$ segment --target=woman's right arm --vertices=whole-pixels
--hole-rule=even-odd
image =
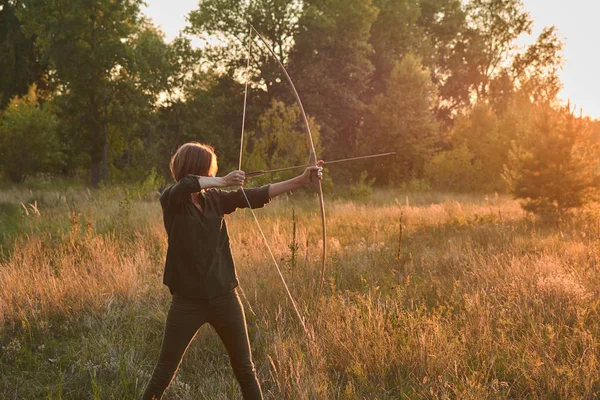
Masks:
[[[180,205],[183,200],[191,195],[192,193],[201,191],[200,180],[201,177],[189,174],[185,176],[174,184],[163,191],[160,197],[160,201],[164,209],[171,209]]]
[[[181,204],[182,201],[187,198],[193,193],[199,192],[202,189],[228,187],[229,186],[240,186],[243,182],[245,178],[245,174],[241,171],[234,171],[224,177],[211,177],[188,174],[172,186],[164,191],[161,197],[161,203],[167,208],[171,208]]]
[[[245,173],[242,171],[234,171],[223,177],[211,177],[199,176],[199,183],[202,189],[212,188],[218,188],[227,187],[240,186],[244,183],[245,177]]]

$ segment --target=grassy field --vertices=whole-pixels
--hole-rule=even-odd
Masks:
[[[242,288],[255,364],[267,399],[591,399],[600,398],[600,214],[592,208],[558,225],[546,225],[525,214],[512,199],[480,195],[464,196],[434,193],[413,194],[385,191],[360,201],[326,199],[329,255],[323,297],[314,305],[320,267],[320,221],[316,199],[302,195],[279,199],[257,213],[293,295],[307,319],[311,340],[303,331],[247,209],[227,217]],[[0,190],[0,399],[135,399],[143,391],[157,358],[170,299],[167,287],[161,286],[166,240],[157,197],[116,188],[94,191],[83,189],[29,191],[21,189]],[[204,326],[191,345],[177,377],[164,398],[168,399],[241,399],[225,350],[210,326]]]

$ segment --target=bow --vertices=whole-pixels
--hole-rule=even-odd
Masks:
[[[252,43],[252,32],[256,33],[271,55],[277,62],[291,87],[301,112],[308,141],[310,148],[309,165],[317,165],[317,155],[315,151],[315,147],[307,116],[303,105],[295,85],[287,71],[263,35],[250,23],[250,46]],[[325,223],[325,203],[323,197],[323,190],[320,180],[314,179],[311,184],[319,196],[319,202],[321,210],[321,222],[323,233],[322,238],[323,242],[321,258],[321,273],[316,300],[320,299],[323,288],[323,283],[325,279],[325,262],[327,255],[327,227]],[[242,153],[244,137],[244,126],[246,118],[246,109],[248,90],[248,79],[246,79],[244,91],[244,109],[242,117],[242,132],[240,144],[240,154],[239,169],[242,170]],[[273,254],[271,254],[283,283],[301,322],[305,330],[304,322],[289,291],[282,274]],[[272,253],[260,226],[256,220],[266,245],[270,252]],[[250,47],[248,51],[247,71],[249,70],[250,64]],[[247,201],[249,207],[251,202]]]
[[[277,62],[293,92],[297,103],[300,109],[304,124],[304,128],[307,135],[310,147],[309,164],[300,166],[280,168],[275,170],[263,171],[256,171],[245,174],[249,178],[263,174],[317,165],[317,158],[309,122],[301,100],[296,88],[288,72],[271,47],[261,33],[257,31],[252,24],[250,24],[249,37],[249,45],[246,71],[249,71],[252,37],[253,31],[258,36],[271,55]],[[317,295],[315,299],[317,306],[321,295],[324,282],[326,263],[327,245],[325,210],[321,181],[319,179],[312,180],[312,185],[318,194],[321,212],[322,232],[322,246],[321,269],[319,285]],[[283,276],[262,229],[246,195],[242,188],[244,195],[268,250],[271,256],[290,299],[306,333],[308,334],[303,318],[300,314]],[[241,163],[242,157],[248,86],[248,80],[246,76],[244,95],[244,106],[242,120],[242,129],[240,147],[239,168],[241,171]],[[377,154],[330,161],[322,164],[328,164],[365,159],[384,156],[395,155],[395,151],[389,153]]]
[[[301,101],[296,89],[287,71],[265,39],[251,24],[250,27],[249,38],[250,38],[247,63],[247,73],[249,70],[252,36],[254,30],[261,40],[278,63],[292,88],[303,117],[304,123],[310,146],[310,150],[309,165],[316,165],[317,159],[309,123]],[[267,240],[265,235],[246,194],[242,186],[242,192],[255,221],[274,264],[281,279],[287,294],[290,300],[306,334],[310,338],[311,336],[305,324],[304,319],[300,313],[286,283],[280,268]],[[321,184],[320,180],[313,180],[312,184],[319,195],[323,233],[321,278],[318,291],[317,300],[320,298],[324,279],[326,252],[326,232],[324,203]],[[239,170],[241,170],[242,161],[243,145],[248,86],[248,80],[246,76],[244,95],[244,106],[242,120],[242,128],[240,144]]]
[[[309,122],[301,100],[296,88],[291,78],[286,69],[273,50],[261,33],[257,31],[251,23],[250,26],[250,32],[254,31],[268,50],[271,55],[277,62],[288,82],[294,94],[297,103],[300,109],[304,124],[305,131],[307,135],[310,147],[309,165],[315,166],[317,162],[317,158]],[[313,187],[318,194],[320,206],[322,227],[322,260],[319,288],[316,299],[317,301],[321,296],[325,273],[326,263],[326,252],[327,248],[326,243],[326,225],[324,200],[322,190],[322,186],[320,180],[317,179],[312,181]]]

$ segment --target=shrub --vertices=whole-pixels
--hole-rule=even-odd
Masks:
[[[63,158],[61,146],[57,134],[57,121],[55,117],[47,108],[40,105],[33,88],[27,95],[21,98],[15,97],[9,104],[0,121],[0,169],[7,178],[16,183],[23,182],[27,176],[40,172],[56,172],[62,164]]]
[[[359,179],[350,186],[350,193],[351,197],[356,199],[361,198],[365,198],[370,197],[373,193],[372,185],[374,184],[375,178],[368,179],[368,175],[367,171],[363,171],[360,176]]]
[[[510,192],[515,198],[523,200],[522,207],[526,210],[551,219],[559,218],[572,209],[581,207],[597,197],[597,191],[600,186],[600,176],[597,159],[597,144],[590,140],[589,120],[574,117],[569,108],[554,110],[549,107],[538,109],[533,128],[528,130],[519,141],[514,143],[509,153],[509,161],[505,168],[503,176],[507,183]]]

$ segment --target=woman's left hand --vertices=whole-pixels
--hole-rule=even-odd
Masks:
[[[319,160],[315,166],[310,166],[306,168],[304,172],[301,176],[304,185],[309,184],[315,179],[322,180],[322,173],[323,169],[322,165],[324,164],[323,160]]]

